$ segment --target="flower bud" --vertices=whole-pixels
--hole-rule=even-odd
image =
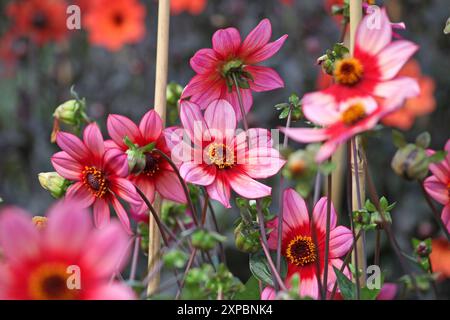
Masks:
[[[45,229],[47,225],[47,218],[42,216],[33,216],[32,221],[32,222],[36,228],[36,229],[41,230]]]
[[[419,243],[415,249],[416,249],[416,254],[420,257],[428,257],[431,252],[431,248],[423,241]]]
[[[396,153],[391,163],[391,167],[396,173],[396,174],[409,180],[420,180],[426,177],[428,171],[428,167],[429,163],[427,155],[425,149],[421,148],[414,144],[407,144],[407,145],[399,149]]]
[[[180,98],[182,93],[183,87],[176,83],[172,82],[173,83],[169,83],[166,90],[166,94],[167,98],[166,99],[168,104],[175,105],[177,105],[177,103]]]
[[[259,233],[258,229],[253,228],[252,226],[244,223],[245,222],[240,222],[234,231],[235,241],[236,247],[241,251],[247,253],[254,253],[258,251],[261,247],[259,237]]]
[[[54,112],[53,115],[55,118],[64,123],[73,126],[75,126],[79,124],[81,120],[81,105],[79,101],[73,99],[65,102],[57,107]]]
[[[223,242],[226,238],[218,234],[213,232],[208,232],[207,230],[201,229],[197,229],[199,230],[194,231],[191,237],[192,244],[195,248],[206,251],[213,249],[217,244],[219,242]]]
[[[49,191],[52,196],[57,199],[63,197],[70,183],[69,181],[62,177],[56,172],[46,172],[44,173],[39,173],[38,178],[41,185],[44,189]]]
[[[145,168],[146,166],[146,159],[145,154],[138,149],[129,149],[126,151],[129,170],[130,173],[137,174],[141,173]]]

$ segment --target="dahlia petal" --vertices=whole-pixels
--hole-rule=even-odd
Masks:
[[[190,162],[186,162],[181,165],[180,170],[180,174],[186,182],[204,186],[210,185],[214,180],[216,176],[216,166],[210,166],[200,165]]]
[[[420,88],[416,80],[412,78],[406,77],[399,77],[389,81],[385,81],[378,83],[374,89],[374,95],[386,98],[391,98],[392,100],[388,102],[392,109],[398,106],[403,104],[405,98],[409,98],[417,96],[420,92]]]
[[[118,199],[114,197],[112,197],[111,201],[114,209],[125,231],[130,235],[134,234],[132,233],[130,225],[130,221],[127,213],[122,205]]]
[[[51,159],[52,164],[56,171],[63,177],[69,180],[73,180],[77,181],[80,180],[80,176],[83,169],[84,169],[82,165],[77,161],[70,156],[67,152],[63,151],[54,154]]]
[[[140,203],[142,199],[141,198],[137,192],[135,186],[128,180],[124,178],[123,178],[113,177],[115,178],[110,179],[111,185],[110,187],[113,192],[119,197],[131,204],[138,204]]]
[[[287,225],[290,229],[294,229],[298,227],[303,226],[309,225],[309,216],[307,207],[305,201],[294,189],[290,188],[284,191],[283,196],[283,224]]]
[[[397,293],[397,285],[393,283],[384,283],[377,297],[377,300],[394,300],[395,297]]]
[[[95,200],[95,197],[82,182],[77,182],[68,187],[68,188],[66,192],[66,196],[65,196],[68,201],[73,201],[78,203],[81,207],[86,208],[92,205]]]
[[[261,92],[268,91],[284,87],[284,82],[276,71],[271,68],[266,67],[262,66],[248,66],[244,69],[248,72],[253,76],[253,81],[250,80],[249,83],[251,89],[256,92]]]
[[[176,173],[174,172],[165,170],[161,172],[157,177],[155,182],[156,188],[163,198],[180,203],[186,203],[187,201],[185,193]]]
[[[316,275],[314,275],[310,278],[306,278],[300,279],[300,290],[299,295],[302,297],[310,297],[314,299],[318,299],[319,297],[319,293],[317,279]]]
[[[261,300],[274,300],[276,296],[276,294],[275,290],[271,287],[265,287],[261,294]]]
[[[283,36],[276,40],[276,41],[268,43],[245,58],[246,63],[249,64],[255,64],[266,60],[270,58],[278,52],[284,43],[288,36],[289,35],[283,35]]]
[[[190,60],[190,64],[192,68],[196,73],[201,74],[206,74],[214,70],[218,62],[218,58],[214,50],[209,48],[205,48],[197,51],[194,56]]]
[[[93,213],[95,226],[98,228],[103,228],[110,223],[110,210],[109,205],[107,201],[103,199],[96,199],[93,206]]]
[[[171,150],[183,140],[183,130],[181,127],[173,126],[172,127],[168,127],[163,130],[163,135],[165,139],[165,142],[168,148]]]
[[[231,208],[230,201],[229,203],[230,197],[230,186],[228,182],[225,177],[224,178],[222,174],[218,174],[218,176],[213,183],[212,183],[206,187],[207,192],[210,198],[219,202],[226,208]]]
[[[213,101],[221,98],[222,92],[223,90],[227,90],[226,84],[223,79],[219,76],[211,79],[211,76],[207,75],[195,75],[189,82],[184,89],[181,96],[182,100],[190,97],[190,101],[196,103],[203,109],[205,108]]]
[[[141,134],[145,141],[153,142],[157,140],[160,136],[162,132],[163,128],[163,124],[161,118],[158,113],[154,110],[150,110],[145,114],[140,122],[139,127]]]
[[[187,134],[191,140],[195,144],[201,144],[202,141],[209,141],[210,137],[209,131],[200,109],[198,105],[189,101],[184,100],[181,102],[180,113],[180,119]]]
[[[135,142],[141,138],[141,134],[136,124],[128,118],[124,116],[116,114],[109,114],[107,121],[107,128],[109,135],[115,143],[124,148],[128,148],[124,142],[124,138],[127,137],[132,141]]]
[[[271,133],[269,130],[262,128],[251,128],[247,131],[243,131],[237,134],[235,139],[233,142],[236,146],[237,153],[240,154],[248,149],[257,148],[272,148],[273,144]]]
[[[155,192],[156,188],[154,183],[152,179],[148,179],[143,177],[138,177],[136,181],[135,180],[135,185],[143,192],[146,197],[150,202],[152,204],[155,198]],[[133,207],[133,211],[137,212],[138,214],[142,214],[148,211],[149,210],[147,206],[143,200],[141,199],[140,203],[137,205],[133,204],[132,207]]]
[[[343,264],[343,260],[335,258],[334,259],[330,259],[328,263],[328,280],[327,289],[330,293],[331,292],[337,279],[336,274],[333,267],[334,267],[339,270],[341,269]],[[351,279],[351,275],[350,271],[348,267],[345,267],[342,272],[347,278]],[[338,287],[338,292],[340,292],[339,288]],[[323,278],[323,273],[322,275],[322,280]]]
[[[448,182],[450,174],[449,162],[445,160],[438,163],[432,163],[428,166],[430,170],[436,178],[444,184]],[[436,151],[428,150],[427,151],[427,155],[429,156],[433,155]],[[444,150],[448,152],[446,149]]]
[[[241,38],[238,30],[234,28],[228,28],[224,29],[220,29],[215,32],[212,38],[213,49],[224,58],[232,54],[237,52],[241,44]]]
[[[271,194],[271,188],[253,179],[246,174],[242,172],[234,172],[232,173],[227,173],[227,179],[232,189],[241,196],[248,199],[256,199],[268,196]]]
[[[97,124],[95,123],[90,123],[85,129],[83,133],[83,139],[84,143],[86,146],[94,156],[97,159],[101,159],[103,156],[105,150],[104,146],[104,142],[102,134]]]
[[[56,137],[56,141],[59,147],[75,160],[83,164],[86,160],[90,160],[91,156],[90,152],[86,147],[84,143],[76,136],[70,133],[62,132],[58,132]]]
[[[325,233],[326,228],[327,210],[327,197],[322,197],[315,205],[313,210],[314,222],[315,226],[319,229]],[[330,220],[330,230],[333,230],[336,226],[337,216],[333,203],[331,201]]]
[[[223,89],[220,98],[226,100],[231,104],[235,111],[236,117],[238,121],[242,119],[242,112],[241,112],[239,100],[238,95],[234,86],[232,92],[228,92],[228,90],[225,86]],[[249,112],[251,108],[253,103],[253,99],[252,94],[250,89],[240,89],[240,92],[244,109],[245,112]]]
[[[40,239],[39,232],[36,227],[32,224],[30,215],[21,209],[13,207],[6,207],[0,211],[0,247],[2,251],[2,255],[10,261],[18,261],[33,257],[39,253]]]
[[[445,205],[442,211],[441,218],[443,222],[443,223],[447,229],[448,232],[450,232],[450,203],[446,204],[448,205]]]
[[[204,118],[207,125],[212,136],[217,139],[225,139],[229,136],[234,136],[234,132],[236,128],[236,115],[234,109],[228,101],[221,99],[212,102],[206,109],[204,113]]]
[[[303,107],[303,111],[306,118],[312,122],[323,126],[327,126],[331,125],[335,123],[340,119],[340,115],[338,110],[338,106],[335,96],[319,91],[317,92],[309,93],[305,95],[302,100]]]
[[[115,149],[111,148],[106,151],[104,155],[104,165],[108,172],[110,174],[121,177],[126,177],[129,171],[127,157],[126,153],[119,149]]]
[[[447,186],[443,183],[436,177],[434,176],[429,176],[424,182],[424,186],[428,194],[434,199],[438,202],[444,205],[445,205],[450,202],[449,198]]]
[[[89,270],[95,270],[97,277],[100,278],[109,279],[116,271],[120,271],[126,263],[129,253],[128,246],[129,238],[120,224],[116,221],[112,221],[108,225],[101,229],[96,229],[93,233],[92,231],[84,253],[81,259],[82,259],[83,264],[90,266]]]
[[[248,155],[245,162],[242,166],[244,172],[252,178],[259,179],[264,179],[277,174],[286,162],[286,161],[282,159],[280,153],[276,149],[270,148],[253,148],[248,151]]]
[[[280,128],[280,131],[287,135],[290,138],[298,142],[308,143],[321,141],[325,140],[330,137],[326,129],[304,128]]]
[[[357,29],[356,34],[356,46],[361,50],[375,55],[379,53],[381,49],[382,49],[389,44],[392,38],[392,29],[390,21],[385,10],[384,7],[381,11],[381,15],[378,15],[374,18],[375,15],[366,15],[360,23]]]
[[[341,143],[339,141],[335,140],[329,140],[321,146],[319,150],[316,155],[315,160],[317,163],[321,163],[332,156],[333,152],[334,153]]]
[[[106,284],[97,286],[86,294],[86,300],[136,300],[136,295],[132,289],[128,286],[124,284],[120,283],[114,283],[110,284]]]
[[[272,28],[269,19],[263,19],[247,36],[243,42],[241,47],[240,54],[245,57],[248,57],[255,53],[259,50],[263,48],[269,41],[272,34]]]
[[[345,255],[350,249],[352,245],[353,241],[353,235],[351,231],[347,228],[343,226],[338,226],[330,231],[330,246],[329,250],[330,254],[330,258],[339,258]]]
[[[391,79],[398,74],[399,71],[410,58],[418,49],[419,47],[415,44],[409,41],[404,40],[400,40],[391,43],[386,47],[377,55],[378,65],[381,72],[381,80],[387,80]]]
[[[77,254],[82,253],[83,247],[92,229],[92,225],[88,210],[80,207],[78,203],[67,201],[59,201],[49,210],[48,217],[48,222],[45,231],[45,238],[46,247],[63,252],[69,252],[73,254]]]

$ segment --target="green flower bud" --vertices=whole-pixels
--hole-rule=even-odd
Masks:
[[[65,102],[57,107],[52,115],[61,122],[71,126],[75,126],[79,124],[81,120],[81,105],[79,101],[73,99]]]
[[[44,173],[39,173],[38,178],[41,185],[44,189],[49,191],[52,196],[57,199],[62,197],[65,193],[69,185],[70,185],[70,181],[69,181],[62,177],[56,172],[48,172]]]
[[[144,153],[143,153],[138,149],[128,149],[126,152],[127,156],[129,171],[130,173],[137,174],[141,173],[145,168],[146,166],[146,158]]]
[[[180,268],[184,267],[188,259],[188,255],[182,251],[180,250],[172,250],[163,255],[163,261],[166,267],[173,269],[176,268]]]
[[[201,229],[196,229],[191,236],[192,245],[196,248],[201,250],[206,251],[213,249],[217,244],[219,242],[223,242],[226,238],[216,233],[212,232],[208,232],[207,230]]]
[[[254,253],[258,251],[261,247],[260,240],[260,234],[258,230],[252,226],[244,223],[245,222],[240,222],[234,231],[235,241],[236,247],[241,251],[247,253]]]
[[[177,105],[178,100],[180,99],[183,88],[183,87],[176,83],[172,82],[173,83],[168,84],[166,91],[166,97],[167,103],[173,105]]]
[[[396,153],[391,163],[392,168],[396,174],[409,180],[420,180],[426,177],[428,171],[428,167],[429,163],[428,158],[424,149],[414,144],[407,144],[407,145],[399,149]]]

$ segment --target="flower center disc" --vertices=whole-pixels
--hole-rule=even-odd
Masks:
[[[362,77],[363,73],[363,67],[361,63],[357,59],[353,58],[346,58],[341,60],[337,61],[334,72],[334,77],[336,81],[341,84],[350,86],[354,85],[359,82]]]
[[[298,266],[303,266],[312,263],[316,261],[316,248],[310,236],[297,236],[292,240],[290,242],[286,250],[286,256],[290,262]]]
[[[360,103],[356,103],[347,108],[342,114],[342,120],[344,124],[348,126],[352,125],[365,118],[366,116],[364,105]]]
[[[40,29],[44,29],[46,28],[48,24],[48,20],[46,16],[43,12],[38,12],[33,16],[32,20],[32,24],[35,28]]]
[[[75,299],[78,291],[74,289],[69,289],[67,282],[69,275],[67,272],[67,267],[62,264],[46,264],[37,268],[30,276],[28,284],[29,294],[33,299],[42,300],[62,300]]]
[[[234,151],[229,147],[223,144],[212,143],[208,148],[208,153],[209,159],[211,163],[216,165],[220,169],[224,169],[233,167],[235,163]]]
[[[106,194],[108,186],[105,178],[103,172],[99,170],[94,167],[90,167],[86,166],[82,173],[83,175],[83,182],[97,198],[102,198]]]
[[[152,153],[145,153],[146,162],[144,171],[143,172],[144,174],[148,176],[152,176],[157,172],[159,171],[159,156]]]

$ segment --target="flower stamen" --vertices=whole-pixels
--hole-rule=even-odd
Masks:
[[[307,236],[297,236],[290,241],[287,247],[286,252],[286,256],[289,261],[294,264],[298,266],[303,266],[315,262],[317,257],[316,248],[313,242],[311,237]]]
[[[346,109],[341,115],[342,121],[345,125],[349,126],[353,125],[366,117],[366,114],[364,106],[362,103],[355,103],[357,104],[353,104]]]
[[[359,60],[352,58],[346,58],[336,62],[334,73],[334,77],[336,82],[344,85],[350,86],[354,85],[359,82],[362,77],[363,73],[363,67]]]
[[[85,185],[88,187],[92,194],[98,198],[102,198],[106,193],[108,189],[107,179],[105,178],[103,172],[92,166],[85,166],[85,168],[82,172],[84,186]]]
[[[208,156],[211,163],[216,165],[220,169],[224,169],[233,167],[235,163],[234,151],[229,147],[224,144],[218,143],[211,143],[208,148]]]

